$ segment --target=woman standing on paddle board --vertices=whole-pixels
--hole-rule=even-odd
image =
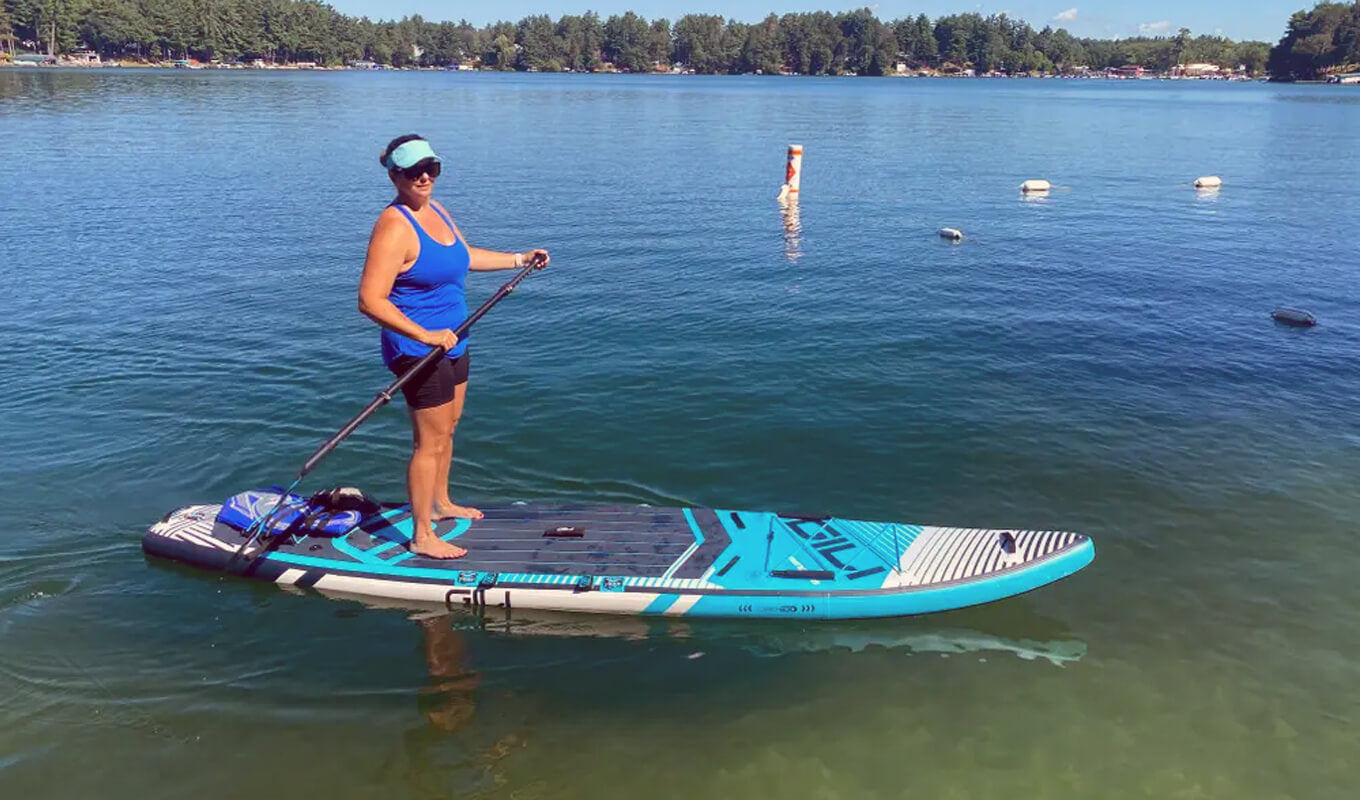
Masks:
[[[382,357],[389,370],[401,376],[434,347],[443,347],[448,353],[402,387],[413,424],[414,443],[406,477],[414,525],[411,551],[431,558],[458,558],[467,551],[440,539],[433,533],[433,520],[455,517],[481,518],[480,510],[455,504],[449,494],[449,472],[453,455],[452,438],[463,409],[469,366],[468,342],[459,340],[452,331],[468,317],[464,285],[468,271],[516,269],[532,263],[544,268],[550,259],[545,249],[506,253],[470,247],[444,208],[430,196],[441,171],[441,160],[424,138],[413,134],[391,140],[380,159],[396,189],[396,198],[379,216],[370,238],[359,289],[359,310],[382,327]]]

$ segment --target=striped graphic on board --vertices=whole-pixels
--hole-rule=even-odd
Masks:
[[[1080,538],[1074,533],[1051,531],[1005,531],[988,529],[938,528],[923,528],[903,556],[900,567],[906,575],[905,585],[923,585],[956,581],[985,575],[1031,562],[1073,545]],[[1015,540],[1015,553],[1008,553],[1002,545],[1002,535],[1008,532]]]

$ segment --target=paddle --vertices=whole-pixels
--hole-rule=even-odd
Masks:
[[[446,351],[443,347],[435,347],[410,368],[378,393],[376,397],[334,435],[320,446],[304,463],[294,481],[281,495],[272,509],[253,523],[246,531],[246,540],[233,554],[227,564],[228,568],[256,541],[264,530],[268,521],[279,509],[285,500],[307,475],[348,436],[380,408],[391,400],[401,388],[423,369],[445,355]],[[469,329],[496,304],[515,289],[519,283],[533,271],[542,267],[542,262],[535,258],[509,281],[501,287],[453,331],[460,341]]]

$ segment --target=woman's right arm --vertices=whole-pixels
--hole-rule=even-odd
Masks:
[[[451,330],[429,331],[412,321],[391,302],[390,293],[406,256],[408,226],[402,224],[397,215],[384,212],[378,219],[371,236],[359,285],[358,302],[359,311],[386,329],[431,346],[441,346],[448,350],[456,346],[457,338]]]

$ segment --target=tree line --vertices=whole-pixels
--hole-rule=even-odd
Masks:
[[[338,64],[362,59],[394,66],[438,66],[469,62],[490,68],[540,71],[617,69],[638,72],[678,63],[699,73],[791,72],[814,75],[889,73],[900,63],[912,68],[972,69],[978,72],[1050,73],[1083,67],[1095,70],[1130,65],[1161,71],[1182,63],[1205,62],[1258,74],[1265,69],[1271,48],[1264,42],[1236,42],[1219,36],[1192,36],[1186,28],[1171,36],[1108,40],[1073,37],[1066,29],[1040,28],[1002,14],[960,13],[932,19],[923,14],[885,23],[868,10],[771,15],[751,24],[714,15],[690,14],[675,20],[649,20],[630,12],[605,18],[591,12],[552,19],[544,14],[477,27],[465,22],[432,22],[415,15],[391,22],[350,17],[317,0],[1,0],[0,34],[53,54],[89,47],[105,58],[183,58]]]
[[[1352,3],[1322,2],[1310,11],[1299,11],[1292,15],[1283,38],[1269,53],[1268,69],[1273,78],[1285,80],[1314,80],[1331,73],[1351,71],[1360,71],[1360,1]]]

